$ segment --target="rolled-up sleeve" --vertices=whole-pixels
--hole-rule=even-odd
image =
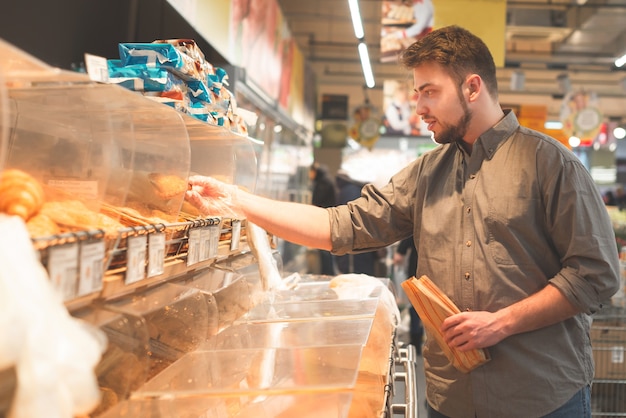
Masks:
[[[552,202],[548,199],[548,223],[557,251],[561,254],[562,268],[549,282],[555,286],[567,297],[570,302],[587,314],[592,314],[601,308],[619,288],[620,279],[619,262],[614,234],[608,212],[601,199],[593,193],[595,188],[590,177],[580,169],[576,169],[577,161],[566,162],[561,176],[555,178],[551,188],[560,189],[559,199]]]
[[[360,197],[344,205],[326,209],[329,213],[332,246],[331,252],[338,255],[376,250],[387,246],[413,234],[413,223],[414,191],[410,187],[410,179],[415,176],[413,166],[409,166],[393,176],[389,183],[382,188],[378,188],[371,184],[364,187]]]
[[[331,253],[338,255],[342,255],[348,253],[352,248],[353,239],[354,241],[351,225],[351,220],[349,211],[346,205],[342,205],[337,207],[328,208],[330,223],[332,246]]]

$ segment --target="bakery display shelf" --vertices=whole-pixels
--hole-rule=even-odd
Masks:
[[[183,222],[155,224],[127,227],[120,229],[114,238],[100,230],[79,231],[32,239],[34,248],[38,251],[40,259],[56,286],[61,290],[66,306],[72,311],[83,307],[98,299],[110,300],[168,281],[192,272],[204,269],[219,260],[249,251],[245,234],[245,222],[226,218],[208,217]],[[101,246],[101,257],[87,258],[83,249],[95,245]],[[86,262],[89,268],[83,267]]]

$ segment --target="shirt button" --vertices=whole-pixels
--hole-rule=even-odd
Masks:
[[[472,244],[471,240],[467,240],[469,241],[465,241],[467,242],[465,243],[466,247],[470,247]]]
[[[470,278],[470,274],[471,273],[467,272],[464,274],[464,278],[467,280],[471,279]]]
[[[466,207],[466,212],[469,214],[471,211],[471,207],[467,206],[469,207]]]
[[[471,179],[475,179],[476,175],[474,174],[470,174],[469,178]]]

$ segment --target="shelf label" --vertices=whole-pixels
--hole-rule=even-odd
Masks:
[[[64,245],[51,247],[48,254],[47,270],[54,287],[59,290],[64,301],[68,301],[76,296],[79,248],[77,243],[72,243]]]
[[[109,83],[109,73],[108,71],[107,58],[86,53],[85,52],[84,57],[86,70],[89,77],[92,81],[105,83]]]
[[[81,296],[101,290],[103,285],[103,272],[105,253],[105,244],[103,240],[92,242],[82,242],[80,246],[80,254],[78,296]]]
[[[98,196],[98,181],[92,180],[69,180],[51,179],[46,183],[50,186],[64,191],[70,194],[92,199],[96,199]]]
[[[199,257],[201,238],[201,232],[199,228],[194,228],[189,230],[188,239],[187,264],[189,266],[199,263]]]
[[[153,233],[148,236],[148,271],[147,276],[152,277],[160,275],[164,273],[164,259],[166,242],[164,233]]]
[[[211,244],[211,234],[210,227],[201,227],[200,230],[200,249],[199,262],[205,261],[210,258]]]
[[[139,236],[127,237],[127,247],[126,251],[127,255],[126,271],[125,280],[125,284],[131,284],[143,280],[146,276],[146,271],[147,235],[141,235]]]
[[[220,229],[219,225],[214,225],[209,227],[210,231],[210,239],[209,244],[210,242],[209,258],[213,258],[217,257],[218,253],[219,242],[220,234]]]
[[[612,346],[611,349],[611,363],[616,364],[614,363],[623,364],[624,362],[624,346]]]
[[[239,244],[241,233],[241,220],[232,220],[231,223],[232,227],[230,251],[235,251],[239,248]]]

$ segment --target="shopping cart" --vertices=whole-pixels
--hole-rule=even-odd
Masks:
[[[626,308],[619,306],[611,305],[603,308],[601,312],[594,317],[591,329],[591,336],[595,370],[591,396],[592,416],[604,418],[613,417],[626,417]]]

